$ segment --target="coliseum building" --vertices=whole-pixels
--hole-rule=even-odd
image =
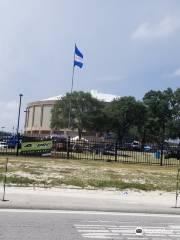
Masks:
[[[24,133],[27,135],[48,135],[53,133],[60,134],[66,134],[67,132],[68,131],[68,134],[72,134],[67,130],[69,129],[65,129],[55,130],[51,129],[50,125],[51,117],[51,111],[54,106],[55,102],[60,99],[61,99],[62,95],[38,101],[32,102],[27,105],[25,119],[25,123],[24,128],[25,126]],[[98,99],[98,100],[102,100],[106,102],[109,102],[118,97],[118,96],[110,94],[107,94],[101,93],[96,90],[91,90],[90,92],[92,96]]]

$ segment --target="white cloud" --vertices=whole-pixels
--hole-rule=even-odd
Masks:
[[[17,121],[17,119],[18,103],[15,101],[11,101],[7,102],[0,102],[0,112],[1,110],[0,119],[0,129],[2,126],[6,128],[4,130],[12,131],[13,125],[15,128],[14,124],[15,125]]]
[[[128,77],[124,76],[104,76],[96,78],[97,83],[98,82],[107,83],[116,83],[124,80]]]
[[[180,68],[177,68],[176,70],[171,73],[166,76],[168,77],[175,78],[176,77],[180,77]]]
[[[180,19],[176,17],[166,17],[158,23],[156,24],[152,24],[148,22],[145,22],[139,26],[137,28],[133,33],[132,36],[133,39],[155,39],[163,37],[168,36],[178,30],[179,27],[180,29]]]
[[[173,74],[174,77],[179,76],[180,76],[180,68],[179,68],[175,70]]]

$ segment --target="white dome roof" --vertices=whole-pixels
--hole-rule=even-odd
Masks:
[[[93,97],[101,101],[110,102],[117,98],[121,97],[119,96],[111,94],[103,93],[102,93],[97,90],[91,90],[90,92],[92,96]],[[56,100],[60,100],[63,96],[64,95],[59,95],[57,96],[52,97],[45,99],[41,100],[41,101]]]
[[[40,100],[43,101],[56,100],[60,100],[63,96],[64,95],[59,95],[57,96],[51,97],[46,99]]]
[[[97,90],[91,90],[90,92],[92,96],[93,97],[101,101],[110,102],[117,98],[118,98],[120,97],[112,94],[102,93]]]

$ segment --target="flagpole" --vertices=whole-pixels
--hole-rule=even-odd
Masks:
[[[71,85],[71,89],[69,103],[69,110],[68,125],[68,129],[70,129],[71,123],[71,111],[72,103],[71,99],[73,90],[74,80],[74,73],[75,65],[74,67],[75,55],[75,47],[74,49],[74,54],[73,65],[72,78]],[[75,45],[76,47],[76,44]]]
[[[74,71],[75,65],[74,67],[75,57],[75,47],[74,49],[74,54],[73,65],[72,78],[71,85],[71,89],[69,101],[69,109],[68,124],[68,131],[70,130],[71,124],[71,113],[72,103],[71,99],[73,90],[74,78]],[[69,159],[69,155],[70,141],[70,137],[68,133],[66,133],[67,135],[67,159]],[[76,47],[76,44],[75,45]]]
[[[74,79],[74,71],[75,67],[74,66],[75,56],[75,52],[74,50],[74,55],[73,68],[72,77],[71,90],[71,95],[73,91]]]

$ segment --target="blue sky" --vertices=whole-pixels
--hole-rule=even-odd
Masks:
[[[29,1],[19,0],[0,0],[0,82],[1,86],[0,97],[0,126],[10,130],[17,125],[18,93],[24,93],[22,111],[24,111],[27,103],[33,101],[65,93],[70,90],[74,47],[75,42],[84,55],[84,69],[75,69],[74,89],[86,91],[96,89],[102,92],[114,94],[121,96],[132,95],[140,100],[149,89],[162,90],[168,87],[175,89],[180,86],[180,0],[174,0],[69,0],[33,0]],[[22,113],[21,127],[23,130],[24,116]]]

